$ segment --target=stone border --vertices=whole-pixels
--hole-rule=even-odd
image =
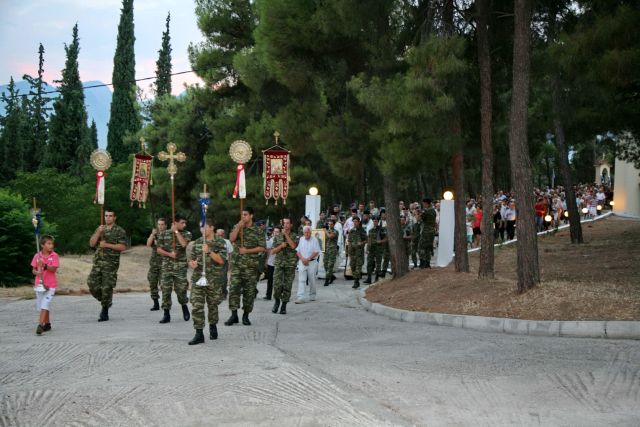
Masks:
[[[640,321],[544,321],[462,315],[413,311],[399,309],[368,301],[365,297],[365,288],[358,293],[358,301],[366,310],[395,320],[413,323],[423,323],[440,326],[449,326],[487,332],[537,336],[579,337],[589,338],[631,339],[640,340]]]

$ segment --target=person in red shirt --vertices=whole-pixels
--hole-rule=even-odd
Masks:
[[[481,229],[481,225],[483,214],[482,210],[482,206],[479,205],[476,209],[473,214],[474,220],[472,225],[473,233],[474,247],[479,247],[480,245],[481,233],[482,235]]]
[[[57,281],[56,272],[59,266],[59,259],[58,254],[54,252],[54,237],[47,235],[43,235],[40,240],[40,251],[34,255],[31,264],[33,273],[35,277],[34,285],[34,289],[36,293],[36,304],[39,311],[39,323],[35,333],[41,336],[42,332],[51,330],[50,313],[50,304],[57,288]]]
[[[535,217],[536,225],[536,231],[539,232],[543,230],[544,222],[544,217],[546,214],[546,204],[541,196],[539,197],[536,204],[534,206],[535,211],[536,215]]]

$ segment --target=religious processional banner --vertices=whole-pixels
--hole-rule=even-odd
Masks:
[[[144,154],[135,154],[131,182],[130,196],[131,204],[138,201],[138,205],[144,207],[148,197],[150,180],[151,180],[152,156]]]
[[[290,179],[289,175],[290,159],[290,152],[285,149],[269,149],[262,152],[264,165],[263,169],[264,185],[264,196],[268,205],[270,197],[274,199],[276,206],[280,197],[285,205],[288,194],[288,187]]]

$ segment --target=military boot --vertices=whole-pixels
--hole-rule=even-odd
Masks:
[[[287,302],[282,302],[282,304],[280,310],[280,314],[284,314],[283,315],[287,314],[286,308],[287,304]]]
[[[371,278],[371,274],[367,274],[367,279],[366,279],[362,282],[366,284],[371,284],[372,282]]]
[[[107,321],[109,320],[108,313],[108,307],[103,307],[98,320],[100,322]]]
[[[243,325],[251,325],[251,323],[249,319],[249,313],[245,312],[243,312],[242,321]]]
[[[170,310],[166,309],[165,308],[163,318],[158,322],[162,324],[166,323],[169,323],[170,321]]]
[[[234,324],[239,322],[238,316],[237,314],[237,310],[232,310],[232,313],[230,317],[225,323],[225,325],[230,326]]]
[[[280,300],[277,298],[275,298],[275,300],[274,305],[272,309],[272,313],[277,313],[280,305]]]
[[[377,274],[376,273],[374,282],[377,282],[379,280],[380,276],[381,275]]]
[[[153,307],[149,310],[152,311],[159,311],[160,307],[158,298],[154,298],[153,301]]]
[[[382,271],[380,275],[381,278],[385,278],[386,276],[386,271]]]
[[[212,340],[216,340],[218,337],[217,325],[215,324],[210,324],[209,328],[210,334],[210,339]]]
[[[203,330],[201,329],[196,329],[196,332],[194,337],[190,342],[189,340],[188,345],[195,345],[206,342],[205,341],[204,339]]]
[[[360,287],[359,279],[357,278],[355,279],[354,280],[354,285],[351,287],[354,289],[356,289]]]
[[[329,286],[330,282],[331,278],[330,280],[330,277],[326,277],[325,279],[324,286]]]
[[[183,317],[185,321],[189,321],[190,319],[190,313],[187,305],[183,303],[182,307]]]

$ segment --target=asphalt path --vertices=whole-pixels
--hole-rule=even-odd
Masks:
[[[283,426],[540,425],[567,426],[640,425],[640,341],[519,336],[394,321],[363,310],[350,283],[339,280],[329,287],[319,287],[317,301],[298,305],[290,303],[287,315],[272,314],[270,301],[263,301],[265,282],[260,282],[260,295],[251,318],[253,326],[222,326],[229,313],[225,300],[221,305],[220,339],[195,346],[186,345],[193,335],[192,321],[185,322],[175,304],[170,324],[160,325],[161,312],[150,312],[151,299],[145,294],[115,294],[109,322],[98,323],[99,304],[91,297],[57,296],[52,305],[53,330],[38,337],[35,333],[37,318],[34,300],[0,299],[0,426],[145,426],[272,425]]]

